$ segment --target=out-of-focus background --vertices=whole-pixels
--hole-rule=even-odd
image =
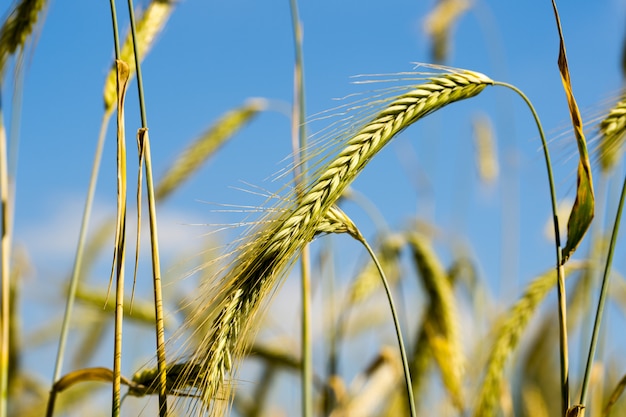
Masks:
[[[294,60],[294,45],[289,2],[183,0],[175,3],[169,20],[142,65],[153,165],[157,181],[185,148],[223,114],[254,97],[266,98],[269,107],[234,136],[191,178],[158,207],[160,243],[164,267],[165,295],[171,321],[170,334],[179,325],[174,298],[195,287],[194,276],[184,279],[210,246],[233,241],[244,229],[218,226],[241,222],[266,199],[261,195],[281,189],[282,183],[272,179],[290,163]],[[549,233],[551,214],[545,165],[536,125],[521,99],[508,90],[490,87],[477,98],[440,110],[401,134],[368,165],[351,189],[373,204],[390,229],[401,230],[416,219],[434,229],[444,263],[454,258],[451,247],[473,258],[478,276],[495,311],[502,311],[519,297],[529,280],[554,265],[553,243]],[[27,267],[19,282],[23,348],[22,366],[45,385],[51,379],[64,296],[76,248],[81,216],[103,111],[103,86],[114,56],[109,3],[51,1],[23,60],[23,94],[18,103],[13,100],[16,82],[11,71],[6,72],[2,92],[2,109],[7,129],[19,135],[19,144],[11,143],[16,172],[14,245]],[[314,115],[373,94],[383,85],[354,83],[373,78],[408,79],[399,83],[409,85],[410,72],[433,70],[417,63],[434,63],[478,71],[521,88],[532,101],[549,136],[559,200],[570,206],[575,196],[577,153],[557,64],[558,38],[551,2],[454,1],[460,8],[445,31],[444,48],[434,54],[435,1],[320,1],[298,3],[303,29],[304,77],[307,115],[316,120],[307,125],[310,134],[325,127],[325,118]],[[597,147],[595,126],[622,93],[626,5],[622,0],[560,2],[560,10],[573,87],[588,133],[590,152]],[[267,319],[270,334],[298,347],[299,280],[289,278],[277,294]],[[91,233],[115,213],[115,124],[110,125],[95,200]],[[136,85],[133,80],[126,103],[129,161],[129,254],[134,248],[134,189],[136,181],[136,150],[134,133],[140,126]],[[335,285],[343,289],[366,259],[364,251],[346,237],[332,238],[336,267]],[[151,330],[131,327],[124,339],[130,358],[124,365],[130,374],[152,357]],[[489,181],[481,177],[477,163],[476,129],[491,128],[498,170]],[[322,298],[327,278],[314,277],[315,365],[323,370],[325,349],[321,340],[327,306]],[[346,356],[348,374],[357,372],[376,349],[376,333],[360,337]],[[105,290],[110,273],[112,234],[87,277],[90,286]],[[344,208],[368,238],[376,235],[377,225],[363,205],[347,201]],[[149,299],[151,293],[148,239],[143,238],[137,298]],[[295,377],[294,384],[283,386],[275,407],[288,416],[298,412],[299,394]],[[623,164],[607,187],[609,197],[600,206],[612,220]],[[108,335],[89,364],[110,366]],[[117,9],[123,37],[128,29],[127,6],[120,2]],[[403,316],[408,320],[421,314],[423,307],[408,300]],[[255,387],[255,371],[243,372],[241,388]],[[614,268],[619,271],[625,267],[619,244]],[[81,329],[72,333],[72,349],[78,349]],[[609,323],[618,329],[624,318],[618,314]],[[414,294],[419,286],[412,282],[403,290]],[[547,303],[556,312],[556,298],[552,292]],[[572,349],[575,356],[587,351],[583,344]],[[608,331],[606,342],[610,353],[614,334]],[[4,4],[0,9],[5,17],[14,4]],[[576,257],[584,257],[588,237]],[[488,324],[472,323],[485,332]],[[390,327],[387,343],[394,346]],[[136,2],[139,11],[148,3]]]

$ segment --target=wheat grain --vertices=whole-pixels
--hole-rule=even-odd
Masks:
[[[7,18],[0,31],[0,75],[4,72],[5,67],[8,57],[20,49],[24,48],[28,37],[33,31],[39,19],[40,15],[46,7],[46,0],[22,0],[13,10]]]
[[[263,222],[265,229],[260,234],[253,231],[254,242],[242,242],[240,252],[229,269],[225,271],[219,285],[212,283],[204,303],[211,304],[211,300],[220,300],[220,312],[213,322],[211,330],[194,350],[188,361],[195,367],[199,367],[202,378],[194,381],[194,386],[202,393],[204,404],[200,407],[214,415],[219,414],[226,409],[231,392],[225,378],[230,374],[232,359],[240,357],[244,352],[251,335],[255,316],[262,304],[275,289],[280,278],[284,276],[302,247],[319,233],[319,228],[328,218],[328,212],[346,188],[366,165],[396,134],[421,118],[451,103],[475,96],[494,81],[479,73],[465,71],[446,73],[433,78],[394,100],[376,116],[348,139],[338,154],[312,176],[313,180],[300,199],[291,199],[292,209],[276,211],[277,218],[269,222]]]

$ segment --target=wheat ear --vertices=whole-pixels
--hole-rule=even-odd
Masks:
[[[496,405],[502,391],[506,362],[512,351],[517,348],[520,338],[537,307],[547,294],[556,284],[556,271],[552,270],[537,278],[529,285],[521,299],[511,308],[504,321],[496,324],[497,328],[496,338],[492,346],[487,365],[483,382],[481,386],[473,416],[478,417],[490,417],[496,415]],[[565,278],[573,271],[581,268],[581,264],[570,262],[565,268]]]
[[[304,245],[313,239],[319,231],[318,227],[327,222],[329,210],[348,186],[366,165],[395,135],[421,118],[451,103],[475,96],[494,82],[483,74],[467,71],[447,73],[434,77],[405,94],[398,97],[346,141],[345,145],[329,163],[310,178],[314,178],[299,200],[294,200],[292,208],[278,212],[278,217],[271,222],[264,222],[262,233],[251,233],[255,241],[242,243],[241,248],[231,266],[225,273],[217,290],[214,283],[206,303],[219,299],[221,311],[213,322],[211,330],[192,354],[189,363],[200,377],[186,383],[195,387],[201,394],[204,401],[203,406],[212,416],[223,412],[229,403],[231,392],[225,377],[235,369],[231,368],[232,359],[240,357],[246,349],[254,317],[262,303],[276,288],[277,284]]]
[[[46,4],[46,0],[21,0],[5,21],[0,32],[0,75],[3,71],[8,57],[13,54],[19,49],[25,46],[27,38],[32,32],[39,19],[39,15],[44,9]]]
[[[453,403],[458,410],[462,411],[464,406],[462,383],[464,373],[465,359],[460,340],[458,318],[453,287],[445,270],[427,237],[419,233],[411,233],[408,238],[416,265],[429,300],[429,306],[423,329],[424,335],[434,358],[441,372],[443,383],[448,391]]]

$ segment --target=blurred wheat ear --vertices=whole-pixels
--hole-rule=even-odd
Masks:
[[[520,299],[509,311],[503,320],[495,324],[494,333],[495,339],[492,345],[482,384],[479,390],[473,416],[478,417],[489,417],[497,415],[496,408],[502,389],[507,359],[517,347],[521,336],[539,304],[556,283],[556,271],[552,270],[532,281],[527,288],[524,294]],[[565,277],[569,276],[570,273],[583,267],[580,263],[570,262],[565,268]]]
[[[459,319],[456,307],[456,302],[451,282],[426,236],[418,233],[411,233],[408,239],[413,255],[414,261],[419,272],[422,284],[428,296],[429,304],[421,333],[422,338],[418,338],[418,347],[421,342],[426,343],[441,372],[443,382],[456,408],[461,411],[464,409],[464,398],[462,387],[465,363],[465,356],[463,352],[459,334]],[[414,362],[419,369],[424,358],[415,357]]]
[[[600,140],[598,147],[598,154],[601,167],[603,171],[610,171],[621,158],[623,154],[623,145],[626,134],[626,92],[609,112],[605,118],[601,122],[599,126]]]
[[[19,50],[24,48],[28,38],[34,30],[44,11],[46,4],[46,0],[23,0],[17,4],[4,23],[0,32],[0,74],[4,73],[5,66],[8,58]]]

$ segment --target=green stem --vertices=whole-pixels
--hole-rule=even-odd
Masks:
[[[519,95],[527,104],[535,120],[540,136],[545,159],[548,177],[550,194],[553,216],[553,224],[555,236],[556,263],[558,298],[559,330],[560,352],[561,385],[562,407],[562,413],[564,417],[569,407],[569,376],[568,353],[566,305],[566,298],[564,282],[564,273],[562,263],[561,243],[560,236],[557,204],[555,188],[550,157],[546,139],[540,120],[531,102],[523,92],[513,85],[501,82],[494,82],[494,84],[511,89]]]
[[[13,229],[13,219],[15,200],[15,189],[17,169],[17,153],[19,141],[19,128],[21,116],[24,73],[20,64],[15,65],[15,83],[12,106],[9,145],[8,145],[3,121],[0,120],[0,129],[2,129],[2,150],[0,156],[0,162],[3,166],[1,175],[0,185],[3,189],[2,200],[2,253],[0,257],[2,261],[2,318],[1,322],[2,330],[1,366],[0,385],[0,416],[7,416],[7,408],[9,377],[9,370],[11,354],[11,348],[10,317],[12,309],[10,296],[11,290],[11,270],[10,266]],[[18,63],[23,60],[23,50],[19,52]],[[0,118],[3,118],[1,111]]]
[[[303,79],[302,30],[298,15],[297,0],[290,0],[295,55],[294,76],[294,101],[292,119],[292,134],[296,168],[294,172],[296,180],[296,187],[300,190],[297,195],[302,196],[303,184],[307,183],[305,179],[306,167],[305,163],[306,159],[305,151],[306,147],[306,130],[304,122],[305,114],[305,105]],[[302,417],[313,417],[313,402],[312,398],[313,386],[312,346],[310,325],[311,321],[311,294],[310,271],[310,251],[308,245],[303,248],[301,255],[301,296],[302,300],[301,325],[301,335],[302,379],[301,383],[302,397]]]
[[[149,211],[151,246],[151,253],[153,273],[153,286],[155,305],[155,317],[157,357],[159,376],[159,417],[166,417],[168,409],[167,402],[167,390],[166,386],[167,376],[165,350],[162,285],[159,252],[156,207],[152,171],[151,157],[146,110],[144,94],[140,58],[136,38],[136,28],[133,1],[128,0],[128,5],[135,63],[142,128],[138,134],[139,150],[145,154],[145,166]]]
[[[117,277],[116,286],[115,329],[113,372],[114,371],[112,391],[112,413],[113,417],[119,417],[121,410],[121,354],[123,314],[123,287],[124,271],[123,267],[124,253],[123,247],[120,247],[115,260]],[[117,18],[115,4],[115,0],[110,0],[115,52],[116,60],[120,60],[120,51]],[[125,159],[125,155],[120,154],[120,146],[119,141],[123,139],[118,137],[118,176],[121,175],[120,168],[120,157]],[[118,95],[120,92],[120,88],[119,71],[116,80]],[[118,222],[122,221],[122,233],[125,233],[125,220],[118,218]],[[118,108],[118,133],[119,131],[119,114],[123,109]],[[125,195],[117,198],[123,198],[125,205]],[[120,202],[118,199],[118,215]],[[118,177],[118,187],[121,179]],[[125,219],[125,209],[122,214]],[[122,191],[118,188],[118,194]]]
[[[116,59],[119,59],[121,54],[120,51],[118,28],[117,17],[115,5],[115,0],[110,0],[110,4],[112,23],[113,29],[114,45],[115,55]]]
[[[149,212],[150,231],[152,256],[153,280],[155,304],[155,320],[156,330],[157,356],[159,375],[159,413],[160,417],[165,417],[167,414],[167,392],[166,383],[167,381],[165,347],[163,304],[162,285],[160,263],[157,228],[156,201],[153,182],[150,143],[146,132],[144,145],[145,155],[145,165]]]
[[[387,296],[393,320],[400,351],[401,355],[401,359],[403,367],[405,384],[407,392],[410,412],[411,417],[415,417],[417,416],[410,372],[409,364],[403,339],[400,324],[389,284],[383,269],[374,252],[363,236],[359,233],[357,236],[352,235],[363,244],[371,257],[377,268]]]
[[[139,100],[140,111],[141,115],[142,127],[147,129],[147,118],[146,114],[144,97],[142,77],[139,53],[136,40],[136,26],[135,22],[134,9],[132,0],[128,0],[128,5],[132,38],[133,47],[138,88]]]
[[[92,168],[91,176],[84,208],[82,218],[78,242],[70,283],[67,296],[65,309],[60,336],[52,383],[54,384],[61,376],[63,361],[69,329],[70,319],[72,315],[76,292],[81,271],[86,239],[95,192],[105,139],[108,121],[111,113],[106,113],[103,118],[98,140]]]
[[[604,271],[602,284],[596,314],[593,330],[584,377],[583,382],[580,399],[580,404],[585,406],[592,366],[595,354],[598,337],[607,294],[612,261],[614,250],[616,244],[626,192],[626,177],[625,177],[611,237]]]

